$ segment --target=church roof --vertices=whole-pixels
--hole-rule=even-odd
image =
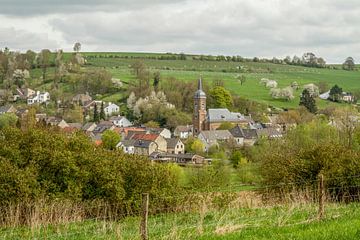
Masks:
[[[240,113],[230,112],[228,109],[224,108],[220,108],[218,109],[208,109],[208,121],[211,122],[230,122],[245,121],[247,120],[244,115],[243,115]]]

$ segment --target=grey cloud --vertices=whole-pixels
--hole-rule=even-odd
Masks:
[[[0,14],[4,15],[13,16],[31,16],[45,14],[56,14],[58,13],[69,14],[82,12],[85,13],[97,11],[112,12],[117,12],[160,5],[163,4],[170,4],[174,2],[170,0],[1,0]]]
[[[59,44],[55,41],[50,39],[46,33],[42,34],[38,34],[27,31],[21,30],[17,30],[13,28],[4,28],[0,27],[0,48],[5,47],[9,47],[10,49],[21,50],[27,50],[29,49],[38,51],[45,48],[53,50],[60,48]]]
[[[134,51],[183,52],[210,54],[223,54],[230,55],[237,54],[248,57],[259,56],[267,57],[300,54],[307,51],[312,51],[324,57],[330,62],[341,62],[348,54],[360,60],[360,45],[357,41],[360,37],[360,31],[357,27],[360,21],[360,3],[354,0],[350,0],[344,3],[340,0],[294,0],[290,1],[282,0],[254,0],[250,1],[242,0],[194,0],[172,1],[168,0],[146,1],[116,0],[98,1],[93,0],[87,1],[81,0],[74,3],[64,1],[60,4],[51,1],[37,0],[37,4],[31,3],[39,9],[33,12],[58,13],[50,16],[47,24],[62,37],[61,41],[71,45],[76,41],[83,42],[83,49],[105,51]]]

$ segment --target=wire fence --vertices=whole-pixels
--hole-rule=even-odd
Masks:
[[[237,190],[244,185],[235,185],[219,188],[215,188],[202,192],[194,192],[172,196],[157,196],[153,200],[150,195],[148,203],[145,210],[143,202],[135,203],[142,208],[134,211],[124,211],[123,204],[112,204],[100,202],[87,207],[65,203],[51,206],[45,201],[39,205],[21,205],[22,209],[17,209],[16,207],[0,208],[1,213],[0,222],[5,228],[0,233],[0,239],[76,239],[80,238],[93,239],[99,238],[104,239],[169,239],[175,236],[180,236],[184,239],[215,234],[221,235],[246,229],[254,229],[264,227],[288,227],[310,223],[324,219],[335,219],[355,214],[354,208],[341,203],[358,202],[360,198],[360,175],[353,176],[331,177],[322,180],[317,179],[310,182],[300,181],[262,186],[253,186],[243,190]],[[353,184],[332,186],[334,180],[349,179]],[[16,224],[10,225],[5,224],[13,221],[28,226],[20,231]],[[146,235],[141,233],[146,227]],[[24,223],[18,219],[27,219]]]

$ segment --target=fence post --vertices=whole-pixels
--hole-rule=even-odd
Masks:
[[[149,198],[149,194],[147,193],[143,193],[142,196],[142,208],[141,217],[140,228],[140,232],[141,240],[148,240],[148,216]]]
[[[324,182],[324,178],[323,174],[319,174],[318,183],[318,191],[319,201],[318,218],[319,220],[323,219],[324,215],[324,209],[325,195]]]

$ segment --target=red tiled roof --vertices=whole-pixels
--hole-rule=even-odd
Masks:
[[[156,134],[144,134],[138,133],[140,134],[134,134],[131,139],[138,140],[153,141],[154,141],[160,136]]]

